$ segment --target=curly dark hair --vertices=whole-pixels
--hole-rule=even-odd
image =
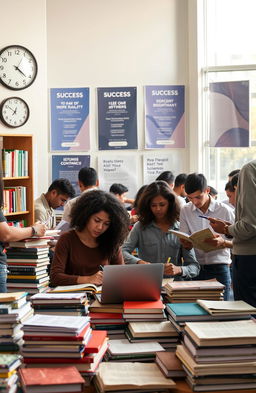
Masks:
[[[152,199],[160,195],[168,201],[169,205],[167,214],[169,219],[170,225],[173,225],[175,221],[179,220],[180,205],[178,200],[176,196],[169,186],[165,181],[155,181],[147,186],[143,192],[139,201],[138,208],[139,216],[139,220],[144,227],[150,223],[154,220],[154,216],[151,210],[151,206]]]
[[[104,233],[97,238],[102,255],[105,257],[111,258],[116,254],[126,238],[128,234],[129,222],[129,216],[125,208],[115,196],[113,196],[109,193],[99,190],[93,190],[84,193],[78,198],[71,211],[71,227],[75,228],[80,233],[85,227],[91,216],[101,211],[103,211],[110,215],[110,225]]]

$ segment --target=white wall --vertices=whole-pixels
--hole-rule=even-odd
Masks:
[[[134,154],[142,164],[142,155],[144,151],[143,86],[157,84],[183,84],[187,87],[188,82],[187,11],[187,0],[131,0],[127,1],[113,0],[76,0],[72,2],[68,0],[46,0],[47,8],[47,18],[48,88],[55,87],[90,87],[91,96],[90,109],[90,126],[91,148],[89,152],[80,152],[91,155],[91,165],[97,168],[97,157],[101,154],[113,155],[113,151],[105,152],[97,152],[96,95],[96,87],[127,86],[138,86],[138,134],[139,150],[115,152],[119,154]],[[180,159],[184,161],[184,170],[188,170],[189,148],[179,150]],[[142,165],[138,175],[139,183],[142,183]],[[49,180],[50,172],[51,153],[49,154]],[[187,146],[190,141],[187,136]],[[168,153],[173,154],[171,148]]]
[[[34,152],[34,188],[38,194],[38,189],[42,190],[48,183],[48,173],[45,169],[47,166],[48,151],[47,96],[47,66],[46,57],[47,53],[46,46],[46,7],[45,0],[15,0],[9,1],[1,0],[1,49],[8,45],[17,44],[27,47],[35,56],[37,60],[39,69],[37,77],[34,83],[29,87],[23,90],[15,91],[5,88],[0,83],[0,101],[8,97],[16,96],[23,98],[28,104],[30,108],[30,117],[27,123],[23,126],[15,129],[9,128],[0,123],[0,133],[13,134],[33,134],[35,147]]]

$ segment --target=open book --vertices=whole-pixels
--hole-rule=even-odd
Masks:
[[[102,287],[91,283],[86,284],[85,282],[85,284],[81,284],[65,286],[58,286],[54,288],[49,291],[51,293],[70,292],[85,291],[87,292],[100,293]]]
[[[187,235],[189,234],[179,231],[173,230],[169,230],[169,231],[177,236],[181,239],[183,239],[189,241],[193,244],[193,247],[204,251],[205,252],[216,250],[216,247],[211,245],[211,244],[205,242],[205,240],[210,238],[214,238],[214,234],[213,229],[212,231],[210,227],[196,232],[195,232],[191,235]]]

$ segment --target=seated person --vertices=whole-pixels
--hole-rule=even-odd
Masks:
[[[112,195],[103,191],[97,190],[93,190],[87,193],[84,193],[78,198],[71,211],[71,229],[61,235],[56,245],[51,270],[50,278],[51,286],[66,285],[73,285],[85,283],[92,283],[101,286],[103,274],[101,270],[101,266],[112,264],[124,264],[120,247],[123,243],[128,233],[129,219],[128,213],[122,204]]]
[[[134,203],[134,199],[131,199],[127,198],[128,189],[125,185],[118,183],[113,183],[110,187],[109,192],[115,195],[115,197],[125,204],[125,203],[132,204]]]
[[[40,197],[35,200],[34,204],[35,216],[35,220],[45,224],[48,229],[54,229],[56,225],[56,218],[54,209],[64,205],[69,198],[73,198],[75,194],[75,190],[69,180],[64,178],[60,178],[53,181],[48,190],[45,194],[43,193]]]
[[[160,180],[164,181],[168,184],[171,189],[175,188],[174,187],[174,180],[175,178],[173,173],[171,172],[173,171],[163,171],[156,179],[156,181]]]
[[[193,250],[188,251],[181,247],[179,239],[174,234],[167,232],[171,229],[179,230],[179,225],[178,221],[179,215],[179,203],[174,193],[165,181],[156,181],[147,186],[140,198],[138,207],[139,217],[139,221],[135,224],[122,248],[125,263],[137,263],[141,264],[146,263],[164,263],[164,274],[168,276],[179,276],[180,279],[189,279],[198,275],[200,268]],[[131,254],[136,247],[138,250],[138,257]],[[180,251],[184,259],[184,263],[181,265]]]

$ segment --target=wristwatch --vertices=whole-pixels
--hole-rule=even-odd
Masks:
[[[32,237],[37,235],[37,232],[34,226],[31,226],[32,232]]]
[[[228,229],[229,225],[225,225],[224,228],[224,233],[226,237],[226,238],[230,239],[234,237],[233,236],[229,234]]]

